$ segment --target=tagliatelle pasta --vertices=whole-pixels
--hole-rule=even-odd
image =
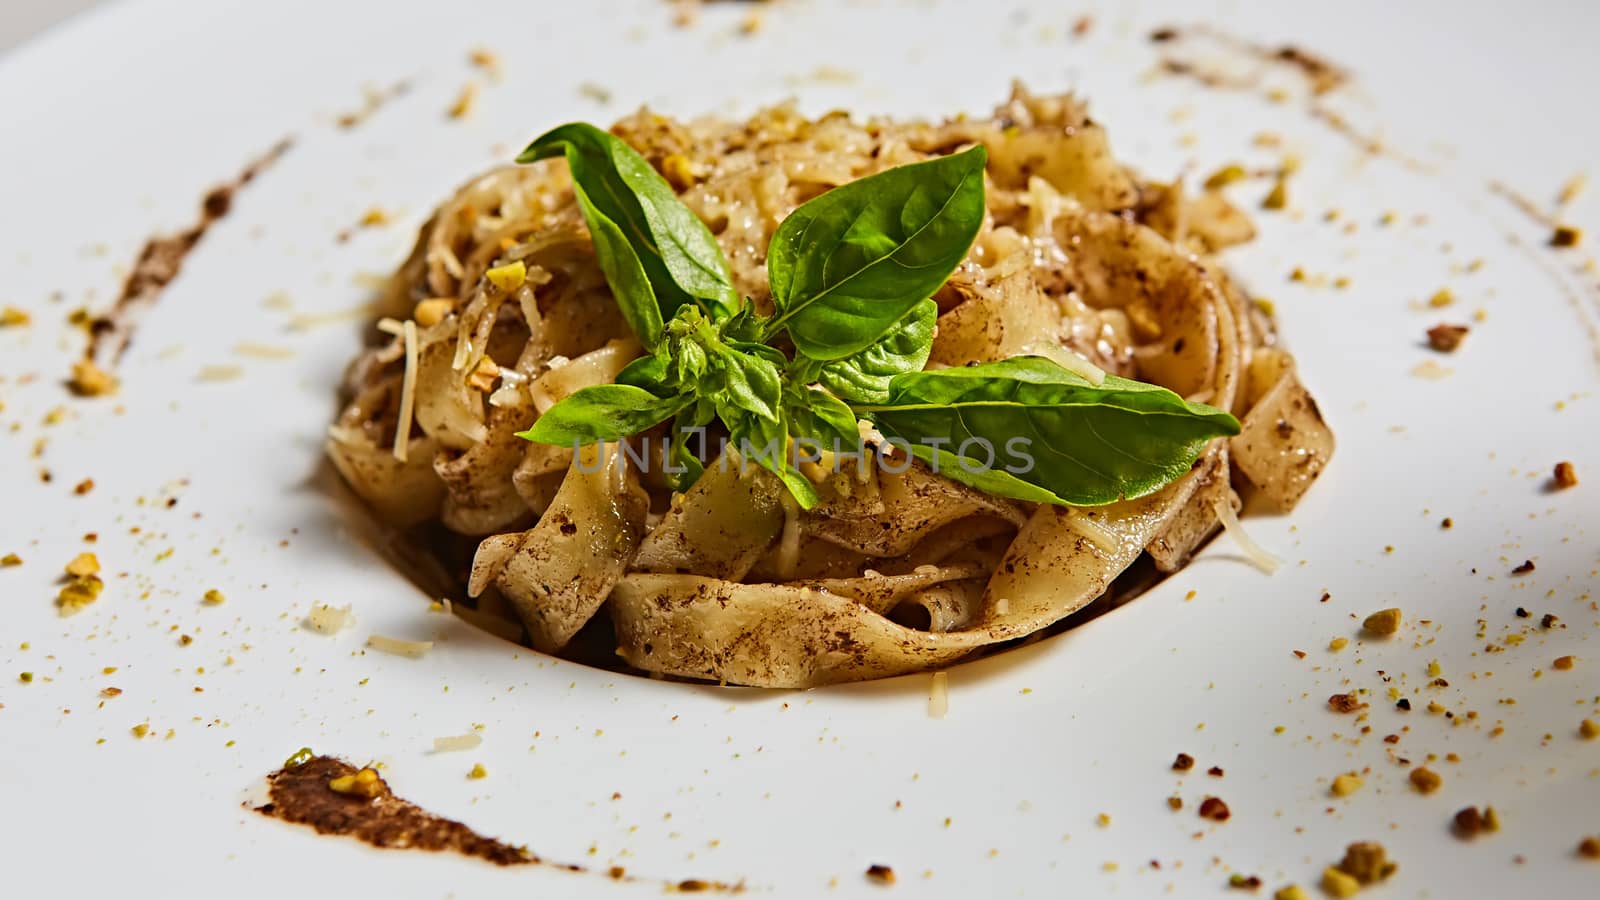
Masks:
[[[1216,192],[1187,197],[1179,186],[1145,182],[1112,159],[1105,134],[1075,97],[1036,97],[1017,87],[991,118],[930,123],[854,120],[840,113],[809,121],[787,105],[764,110],[744,123],[710,119],[681,123],[642,111],[612,128],[665,176],[721,244],[739,293],[770,313],[765,254],[773,231],[795,207],[844,182],[981,143],[987,148],[987,219],[965,260],[935,297],[939,310],[929,369],[1039,354],[1094,383],[1108,374],[1147,381],[1239,416],[1242,433],[1212,441],[1188,473],[1152,494],[1099,507],[1073,508],[994,497],[889,451],[844,462],[829,455],[804,467],[822,501],[801,511],[777,477],[727,447],[702,459],[707,471],[681,495],[668,488],[659,441],[634,440],[572,450],[517,438],[554,404],[582,388],[610,382],[640,351],[599,268],[564,160],[494,170],[468,184],[436,211],[387,291],[379,314],[405,322],[399,334],[359,355],[347,373],[347,405],[329,434],[328,452],[346,481],[388,523],[405,530],[478,600],[472,614],[519,621],[534,648],[671,676],[771,687],[801,687],[924,671],[1036,633],[1097,601],[1139,560],[1161,574],[1178,570],[1252,492],[1277,509],[1291,509],[1332,456],[1333,438],[1266,319],[1209,255],[1252,236],[1250,222]]]

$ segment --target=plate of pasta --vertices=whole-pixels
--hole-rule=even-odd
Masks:
[[[1479,896],[1527,887],[1570,892],[1593,879],[1600,842],[1590,809],[1600,705],[1585,671],[1595,635],[1594,390],[1600,383],[1600,292],[1584,231],[1596,218],[1580,122],[1562,133],[1518,95],[1595,76],[1593,60],[1544,40],[1592,24],[1573,10],[1507,36],[1487,13],[1456,12],[1464,41],[1519,75],[1467,72],[1449,97],[1405,69],[1402,46],[1431,34],[1427,15],[1244,8],[1207,18],[1175,3],[1124,10],[915,2],[516,4],[486,0],[445,8],[218,3],[183,13],[200,42],[161,28],[168,3],[117,3],[0,60],[0,102],[24,125],[0,189],[30,214],[0,224],[16,251],[0,313],[0,419],[8,426],[0,578],[13,601],[0,708],[21,778],[0,783],[20,887],[71,896],[161,877],[170,894],[321,892],[345,882],[404,896],[727,894],[1118,896]],[[1504,109],[1505,127],[1481,134],[1483,105]]]

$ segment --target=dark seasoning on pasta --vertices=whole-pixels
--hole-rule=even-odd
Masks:
[[[714,234],[736,291],[761,317],[775,312],[767,258],[770,239],[790,212],[839,184],[982,145],[986,209],[969,252],[932,296],[938,317],[924,369],[929,373],[1026,357],[1060,361],[1073,371],[1146,381],[1239,417],[1239,434],[1198,445],[1192,467],[1157,491],[1097,506],[1030,502],[961,483],[925,465],[805,468],[815,502],[802,509],[783,480],[760,466],[699,460],[706,472],[682,492],[657,467],[630,465],[613,443],[575,449],[518,438],[563,399],[615,379],[644,352],[600,265],[567,165],[560,158],[494,170],[472,181],[436,211],[386,292],[380,326],[392,336],[351,363],[345,408],[330,431],[328,453],[346,480],[386,522],[402,527],[438,562],[445,584],[467,585],[480,613],[523,625],[529,643],[543,651],[670,676],[767,687],[803,687],[931,670],[1035,633],[1136,582],[1175,571],[1254,494],[1268,508],[1290,510],[1331,458],[1334,440],[1265,313],[1220,268],[1213,254],[1254,235],[1249,221],[1214,190],[1188,197],[1177,186],[1142,180],[1112,158],[1105,132],[1074,96],[1036,96],[1018,86],[991,118],[932,122],[856,121],[841,113],[811,121],[780,105],[740,123],[709,119],[683,123],[643,111],[612,126]]]

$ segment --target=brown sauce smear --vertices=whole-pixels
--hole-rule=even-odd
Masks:
[[[1349,82],[1348,70],[1291,43],[1274,47],[1247,40],[1205,25],[1196,25],[1185,28],[1167,27],[1154,30],[1150,36],[1151,42],[1165,44],[1175,43],[1187,37],[1205,38],[1237,54],[1248,56],[1270,64],[1289,67],[1303,75],[1312,93],[1316,95],[1326,94]]]
[[[1226,53],[1255,60],[1266,65],[1293,70],[1303,78],[1309,93],[1306,103],[1306,113],[1369,155],[1386,157],[1417,171],[1432,171],[1431,166],[1397,151],[1380,140],[1359,130],[1341,114],[1327,105],[1324,98],[1350,82],[1351,78],[1347,69],[1293,44],[1274,46],[1254,42],[1202,24],[1183,28],[1167,27],[1150,32],[1150,40],[1158,45],[1175,46],[1187,40],[1207,42]],[[1259,72],[1246,76],[1235,75],[1167,52],[1161,59],[1161,69],[1168,74],[1190,78],[1209,88],[1261,94],[1269,99],[1282,99],[1261,86]]]
[[[1498,180],[1490,180],[1489,185],[1490,192],[1505,199],[1533,222],[1547,229],[1554,229],[1559,223],[1556,215],[1541,208],[1540,204]]]
[[[388,102],[405,96],[411,91],[411,83],[403,79],[383,89],[370,88],[365,92],[363,104],[359,109],[340,114],[334,122],[341,130],[353,130],[357,128],[378,112]]]
[[[348,835],[377,847],[455,852],[503,866],[540,863],[540,859],[527,851],[478,834],[463,824],[431,814],[394,794],[380,777],[376,797],[337,793],[329,787],[329,781],[340,776],[353,776],[359,769],[337,758],[316,756],[300,764],[277,771],[268,777],[270,801],[256,810],[266,815],[314,828],[318,833]]]
[[[103,368],[110,368],[120,360],[130,344],[138,315],[156,301],[164,290],[178,275],[185,259],[213,224],[228,215],[235,194],[290,149],[294,138],[285,138],[248,165],[233,179],[211,189],[203,196],[199,217],[195,224],[180,232],[155,236],[147,240],[111,309],[95,318],[90,328],[91,340],[84,354],[85,359]]]
[[[338,758],[318,755],[297,763],[294,759],[268,777],[269,801],[255,810],[263,815],[314,828],[318,833],[353,837],[375,847],[456,853],[502,866],[543,864],[571,872],[593,874],[619,881],[645,880],[629,876],[620,866],[601,871],[578,865],[546,861],[526,849],[478,834],[466,825],[429,812],[394,794],[382,777],[378,777],[373,796],[335,792],[328,784],[335,778],[355,775],[360,769]],[[698,879],[661,882],[668,891],[741,893],[744,883],[728,884]]]

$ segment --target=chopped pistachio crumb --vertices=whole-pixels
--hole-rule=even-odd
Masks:
[[[1351,713],[1367,707],[1366,703],[1362,701],[1355,692],[1330,695],[1327,702],[1330,709],[1339,713]]]
[[[1325,869],[1322,875],[1321,886],[1324,892],[1331,897],[1338,898],[1347,898],[1355,896],[1361,889],[1360,883],[1353,877],[1342,872],[1336,868],[1330,866]]]
[[[31,317],[26,311],[14,306],[9,305],[0,310],[0,327],[12,327],[28,325],[31,321]]]
[[[1287,204],[1287,179],[1281,175],[1275,182],[1269,193],[1262,201],[1261,205],[1263,209],[1272,210],[1280,210],[1285,208]]]
[[[1452,353],[1459,349],[1465,338],[1469,334],[1471,329],[1467,326],[1447,323],[1441,323],[1428,329],[1426,333],[1428,345],[1434,350],[1441,353]]]
[[[499,378],[500,368],[491,358],[485,356],[479,362],[473,373],[467,378],[467,385],[481,392],[487,393],[493,390],[495,379]]]
[[[17,553],[8,553],[0,558],[0,567],[11,567],[20,566],[23,562],[22,558]]]
[[[501,77],[502,69],[500,58],[490,49],[482,47],[472,49],[469,55],[469,61],[475,66],[483,70],[497,80]]]
[[[1576,246],[1581,242],[1582,232],[1579,227],[1568,225],[1557,225],[1553,230],[1550,240],[1550,246],[1563,248]]]
[[[1296,884],[1291,884],[1279,889],[1274,894],[1274,900],[1309,900],[1308,896],[1304,889]]]
[[[1428,298],[1428,305],[1437,308],[1447,307],[1453,304],[1455,299],[1452,291],[1448,288],[1441,288]]]
[[[1570,461],[1560,461],[1553,467],[1552,484],[1558,489],[1565,489],[1577,486],[1578,482],[1575,467]]]
[[[32,683],[35,675],[30,671],[24,671],[19,674],[19,681],[25,684]]]
[[[1579,733],[1584,739],[1593,740],[1600,736],[1600,725],[1593,720],[1586,718],[1581,721],[1579,728]]]
[[[468,773],[468,777],[472,779],[481,779],[487,777],[488,772],[482,763],[476,763]]]
[[[1333,779],[1330,790],[1334,796],[1347,796],[1359,790],[1364,784],[1363,779],[1355,773],[1342,773]]]
[[[418,303],[413,311],[413,318],[419,326],[425,328],[433,326],[444,319],[453,311],[455,302],[453,298],[440,297],[427,299]]]
[[[1362,886],[1371,885],[1386,879],[1396,871],[1398,866],[1387,858],[1386,850],[1380,843],[1369,841],[1358,841],[1347,846],[1345,856],[1335,868],[1339,871],[1353,878]]]
[[[1488,816],[1477,808],[1468,806],[1462,809],[1453,816],[1452,829],[1456,836],[1463,840],[1471,840],[1481,833],[1493,830],[1488,827]]]
[[[96,575],[92,574],[74,578],[59,590],[56,601],[60,615],[64,617],[76,614],[95,601],[103,590],[104,582]]]
[[[119,381],[89,360],[83,359],[74,363],[69,387],[80,396],[91,397],[109,394],[115,391]]]
[[[214,588],[206,591],[202,598],[202,602],[207,605],[220,605],[225,602],[225,595],[219,590]]]
[[[329,789],[337,793],[360,796],[370,799],[379,796],[382,792],[383,787],[377,772],[372,767],[365,767],[353,774],[334,777],[328,783]]]
[[[1591,859],[1600,859],[1600,837],[1592,836],[1587,836],[1581,840],[1578,846],[1578,853],[1582,856]]]
[[[469,81],[462,89],[455,101],[448,110],[448,114],[451,118],[462,119],[470,115],[475,105],[479,90],[477,83]]]
[[[132,727],[130,730],[133,736],[137,738],[144,738],[150,732],[150,725],[147,723],[141,723]]]
[[[684,191],[694,186],[698,180],[692,164],[688,158],[682,154],[669,154],[662,160],[661,167],[662,174],[677,191]]]
[[[1442,783],[1442,778],[1436,773],[1424,766],[1420,766],[1409,773],[1409,780],[1420,793],[1430,794],[1438,790]]]
[[[1228,164],[1218,169],[1206,178],[1203,185],[1206,190],[1216,190],[1246,178],[1246,171],[1239,164]]]
[[[65,566],[65,572],[76,579],[100,573],[100,565],[95,554],[86,552],[79,554]]]
[[[1339,652],[1349,643],[1348,639],[1343,637],[1336,637],[1329,642],[1328,649],[1333,652]]]
[[[1369,615],[1363,622],[1363,630],[1369,634],[1377,636],[1387,636],[1392,635],[1398,631],[1402,620],[1402,614],[1400,608],[1388,608]]]
[[[507,294],[522,286],[526,279],[526,268],[524,263],[519,260],[508,264],[492,268],[485,272],[485,278],[503,294]]]
[[[1574,667],[1576,658],[1572,656],[1563,656],[1555,659],[1552,663],[1552,667],[1557,670],[1565,671],[1570,670]]]

